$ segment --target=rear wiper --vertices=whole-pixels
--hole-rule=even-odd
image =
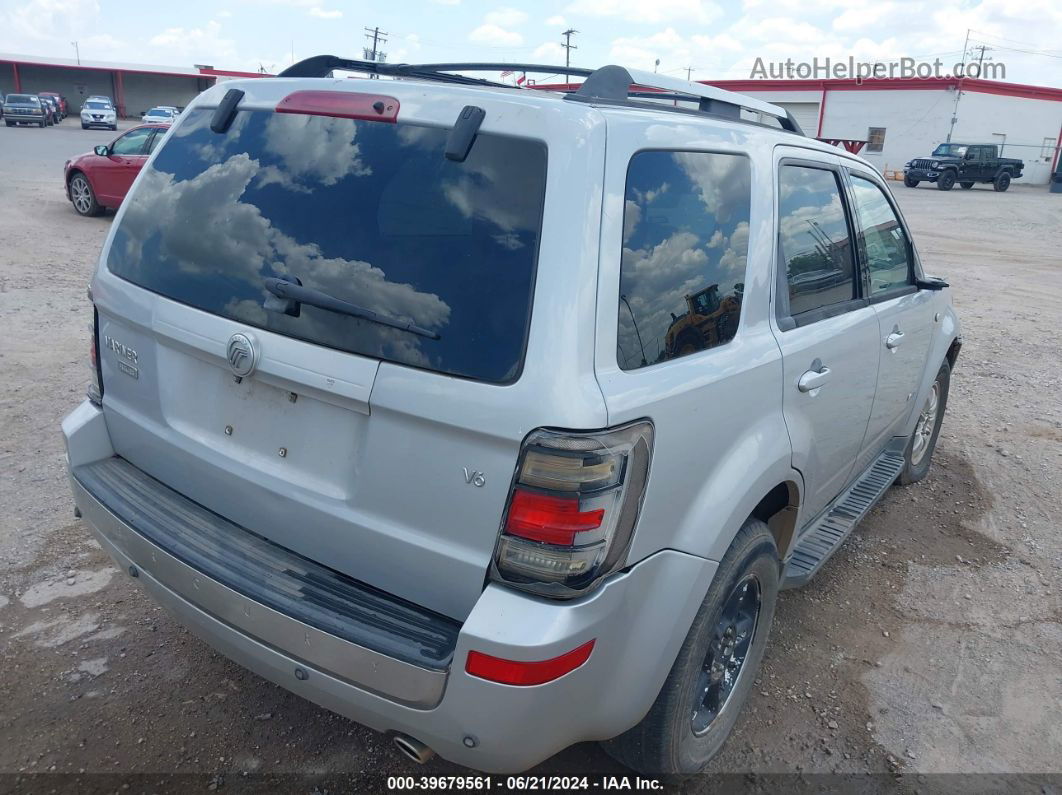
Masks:
[[[333,312],[358,318],[436,340],[440,339],[440,335],[410,322],[393,318],[336,298],[323,292],[280,278],[268,277],[264,280],[264,286],[274,296],[287,302],[285,313],[298,316],[299,304],[305,304]]]

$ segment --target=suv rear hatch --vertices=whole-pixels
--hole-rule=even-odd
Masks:
[[[220,88],[186,111],[138,179],[116,221],[94,284],[106,420],[116,454],[196,502],[290,550],[384,590],[463,621],[483,588],[521,441],[539,415],[605,424],[599,391],[590,407],[555,412],[556,395],[529,412],[512,405],[529,387],[519,384],[527,347],[547,180],[545,126],[510,112],[507,125],[485,123],[463,163],[444,156],[449,126],[472,95],[496,121],[504,103],[483,92],[431,87],[433,102],[417,84],[320,81],[332,89],[328,115],[321,115],[320,96],[302,113],[297,101],[276,112],[277,102],[307,81],[255,81],[225,132],[210,129]],[[352,118],[379,101],[389,108],[380,118]],[[399,97],[421,113],[399,113]],[[585,300],[585,292],[573,287],[572,300]],[[338,300],[340,312],[321,307]]]

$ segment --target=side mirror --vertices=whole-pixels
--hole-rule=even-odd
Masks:
[[[941,279],[934,277],[928,277],[928,278],[916,280],[916,287],[920,290],[925,290],[938,291],[950,287],[949,283]]]
[[[110,149],[108,145],[101,144],[94,147],[94,151],[98,156],[102,156],[107,157],[110,153]]]

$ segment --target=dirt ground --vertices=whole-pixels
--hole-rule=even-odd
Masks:
[[[738,728],[709,771],[716,774],[913,772],[1062,773],[1062,540],[1056,519],[1062,486],[1062,197],[1017,184],[1008,192],[895,188],[928,269],[950,280],[966,334],[931,475],[915,487],[893,489],[810,586],[782,594],[764,668]],[[48,772],[162,775],[162,782],[195,782],[198,789],[234,788],[241,780],[309,792],[306,775],[338,781],[337,789],[384,790],[383,776],[466,773],[437,759],[419,768],[396,754],[386,738],[298,698],[227,661],[178,625],[112,565],[72,513],[59,432],[60,420],[85,394],[90,307],[84,290],[112,219],[76,217],[60,189],[63,160],[113,136],[67,123],[50,129],[0,129],[0,462],[0,774]],[[561,753],[533,772],[624,774],[596,745],[586,743]],[[0,790],[46,788],[41,779],[0,775]],[[709,789],[717,779],[702,776],[681,785],[689,793]]]

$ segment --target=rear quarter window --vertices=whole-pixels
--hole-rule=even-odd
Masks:
[[[259,111],[240,111],[225,135],[210,131],[211,110],[188,111],[131,194],[109,252],[107,267],[115,274],[170,299],[247,324],[317,344],[416,367],[496,383],[515,381],[521,370],[530,315],[545,188],[546,147],[537,141],[480,132],[466,161],[459,163],[444,158],[448,129]],[[298,279],[302,285],[363,308],[412,323],[440,335],[431,339],[302,303],[298,318],[267,307],[266,277]]]
[[[748,247],[751,192],[750,162],[743,155],[677,151],[646,151],[635,154],[629,165],[626,186],[618,316],[618,363],[623,370],[637,369],[725,344],[736,334],[743,298]]]

